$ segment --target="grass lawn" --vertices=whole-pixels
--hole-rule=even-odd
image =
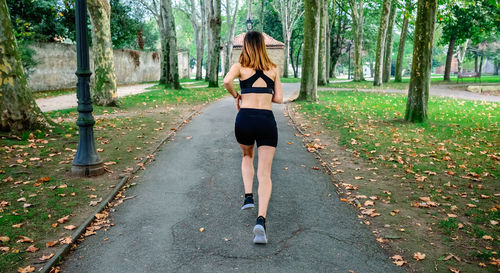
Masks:
[[[404,79],[403,77],[402,82],[394,82],[393,78],[389,83],[385,83],[381,86],[377,87],[373,85],[373,81],[353,82],[328,83],[328,87],[337,88],[346,88],[369,89],[407,89],[409,82],[409,77]],[[451,76],[451,82],[446,82],[442,80],[442,77],[431,77],[431,85],[457,85],[468,84],[474,85],[475,84],[480,85],[479,81],[473,78],[469,78],[463,79],[463,84],[461,79],[458,84],[456,80],[456,76]],[[486,75],[481,77],[481,83],[500,83],[500,76],[494,76]]]
[[[95,107],[96,122],[95,131],[96,146],[107,171],[103,176],[91,178],[80,178],[70,176],[71,163],[77,148],[78,138],[78,127],[74,124],[77,114],[75,109],[64,110],[47,113],[48,116],[58,122],[59,126],[47,131],[26,132],[16,136],[5,134],[0,135],[0,155],[2,159],[0,163],[0,267],[2,272],[15,272],[17,268],[32,265],[38,270],[43,264],[38,258],[55,253],[65,237],[70,235],[94,209],[90,202],[100,202],[119,181],[121,175],[129,173],[142,158],[150,155],[154,146],[186,115],[206,103],[225,96],[227,92],[221,88],[208,88],[172,90],[157,85],[148,92],[121,98],[121,108]]]
[[[500,220],[500,165],[500,103],[469,101],[431,97],[428,104],[429,120],[422,124],[407,123],[403,120],[407,96],[396,94],[340,91],[335,92],[319,92],[319,103],[297,102],[294,106],[295,112],[302,116],[303,126],[319,141],[337,145],[360,165],[352,165],[352,176],[347,169],[337,171],[348,194],[344,201],[353,203],[357,200],[366,225],[372,225],[380,243],[390,245],[395,254],[402,254],[407,262],[405,268],[411,272],[449,272],[449,266],[468,272],[478,272],[482,270],[496,272],[500,265],[498,250],[500,246],[500,233],[498,228]],[[326,164],[335,166],[346,163],[338,161],[337,151],[324,148],[329,153]],[[425,253],[428,257],[421,261],[416,261],[412,254],[417,252]],[[450,252],[461,260],[448,257]]]

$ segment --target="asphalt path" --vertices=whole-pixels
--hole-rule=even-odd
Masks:
[[[258,210],[239,211],[243,200],[243,186],[240,169],[241,153],[234,136],[234,120],[237,112],[231,97],[218,101],[206,107],[200,115],[178,132],[174,139],[163,146],[156,156],[156,160],[146,167],[135,181],[137,185],[127,190],[127,195],[137,197],[124,201],[110,217],[116,225],[107,231],[100,230],[96,235],[88,237],[66,259],[62,267],[63,272],[346,272],[403,272],[400,268],[391,263],[390,259],[378,245],[370,231],[357,217],[354,208],[339,200],[329,176],[320,170],[312,170],[318,164],[312,153],[307,152],[283,113],[284,105],[275,105],[273,110],[278,124],[279,140],[272,170],[273,189],[266,224],[269,241],[267,245],[254,245],[252,231]],[[298,84],[284,84],[285,98],[298,89]],[[253,190],[257,194],[257,179]]]

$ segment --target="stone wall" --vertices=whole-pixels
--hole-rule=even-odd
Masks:
[[[28,80],[29,87],[34,91],[55,90],[61,89],[76,88],[77,79],[75,72],[77,67],[76,58],[76,46],[71,44],[51,43],[37,43],[30,47],[36,51],[34,58],[38,63]],[[118,86],[119,85],[129,84],[159,80],[160,74],[160,61],[161,55],[157,52],[147,52],[125,49],[115,49],[113,53],[114,55],[114,63]],[[180,51],[178,56],[179,60],[179,76],[182,78],[189,77],[189,57],[187,52]],[[90,50],[90,63],[91,71],[94,71],[93,64],[92,50]],[[93,74],[90,80],[93,81]]]

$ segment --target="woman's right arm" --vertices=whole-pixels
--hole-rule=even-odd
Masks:
[[[274,84],[274,94],[272,100],[272,102],[280,104],[283,103],[283,97],[282,84],[280,80],[280,73],[278,68],[275,68],[275,72],[276,74]]]
[[[226,75],[223,80],[224,86],[227,90],[234,98],[238,98],[238,94],[235,90],[233,82],[235,78],[239,77],[240,75],[240,64],[238,63],[234,63],[236,64],[233,64],[230,70]]]

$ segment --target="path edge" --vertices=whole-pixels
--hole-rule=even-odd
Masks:
[[[70,251],[71,247],[94,219],[96,214],[97,214],[103,210],[129,180],[131,180],[132,176],[140,170],[142,166],[136,165],[133,171],[128,175],[123,177],[120,181],[91,214],[71,235],[71,242],[68,244],[64,244],[46,264],[39,270],[36,272],[47,273],[52,272],[56,263],[62,260],[62,256]],[[164,143],[172,137],[175,133],[192,119],[196,114],[200,113],[200,110],[194,110],[175,127],[175,130],[171,130],[156,146],[150,154],[155,154]],[[143,160],[139,164],[143,166],[151,159],[149,156],[145,156]]]

